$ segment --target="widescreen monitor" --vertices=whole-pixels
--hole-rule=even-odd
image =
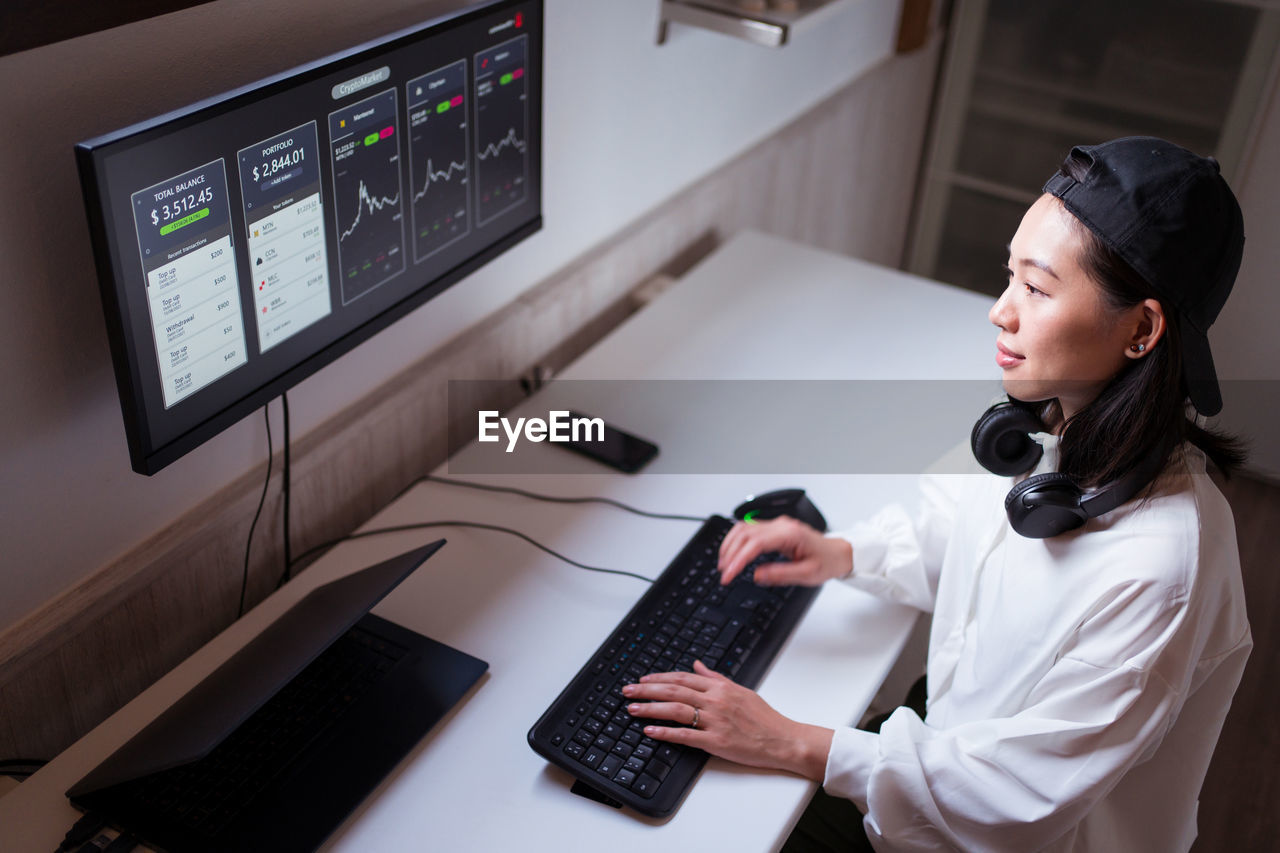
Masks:
[[[437,16],[420,26],[78,145],[77,152],[132,466],[139,473],[155,473],[541,228],[542,0],[496,0],[428,6]]]

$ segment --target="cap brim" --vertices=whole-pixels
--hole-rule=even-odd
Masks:
[[[1214,363],[1206,335],[1183,319],[1179,322],[1183,360],[1183,372],[1191,402],[1199,413],[1206,416],[1218,415],[1222,408],[1222,400]]]

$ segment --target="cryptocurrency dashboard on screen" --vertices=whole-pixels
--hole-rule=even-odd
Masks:
[[[540,228],[542,0],[437,3],[435,18],[423,25],[181,110],[80,144],[77,151],[132,465],[140,473],[156,472]]]

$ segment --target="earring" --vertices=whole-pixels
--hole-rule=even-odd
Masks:
[[[1134,344],[1136,345],[1131,345],[1130,350],[1136,353],[1140,353],[1145,351],[1145,344]]]

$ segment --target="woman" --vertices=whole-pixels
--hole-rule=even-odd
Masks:
[[[1025,419],[1012,432],[1044,449],[1030,481],[1037,498],[1016,495],[1005,512],[1009,477],[949,477],[927,482],[919,518],[893,506],[842,535],[825,537],[791,519],[735,527],[723,543],[719,563],[725,583],[761,552],[782,550],[792,561],[756,570],[757,583],[815,585],[834,578],[932,613],[926,717],[901,707],[875,732],[810,726],[782,717],[754,693],[697,664],[693,673],[651,674],[625,690],[651,737],[696,746],[733,761],[799,773],[858,805],[867,836],[882,850],[1188,850],[1194,837],[1197,795],[1250,646],[1233,521],[1225,500],[1205,475],[1206,455],[1226,470],[1242,461],[1238,446],[1187,419],[1187,399],[1203,415],[1217,414],[1221,401],[1205,332],[1222,307],[1238,269],[1243,241],[1239,207],[1214,162],[1156,138],[1131,138],[1075,149],[1026,214],[1009,247],[1009,286],[990,311],[1005,391],[1030,407],[1005,405],[999,415]],[[1071,490],[1066,521],[1038,530],[1024,519]]]

